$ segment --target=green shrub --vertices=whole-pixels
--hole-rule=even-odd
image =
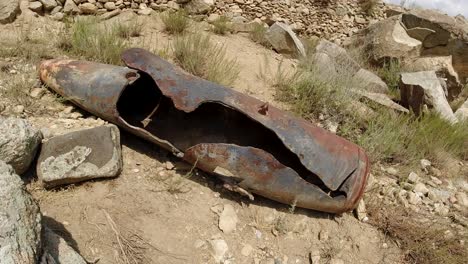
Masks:
[[[224,35],[228,33],[231,29],[229,22],[229,18],[228,18],[225,16],[221,16],[212,23],[213,27],[213,32],[216,34],[220,35]]]
[[[97,18],[88,18],[78,19],[70,25],[68,30],[69,32],[68,36],[61,37],[58,42],[58,46],[76,56],[81,56],[87,59],[110,64],[121,64],[120,54],[128,47],[126,41],[119,37],[119,30],[117,26],[113,25],[99,25]]]
[[[176,38],[173,43],[173,52],[175,59],[180,66],[187,71],[195,75],[223,85],[232,85],[238,76],[239,72],[239,68],[236,60],[227,58],[225,47],[221,45],[213,44],[211,41],[209,36],[201,34],[187,34]]]
[[[186,31],[190,23],[189,19],[184,11],[180,10],[176,12],[168,12],[161,14],[161,18],[164,24],[165,29],[168,33],[173,34],[180,34]]]
[[[390,61],[384,63],[382,67],[377,69],[377,73],[387,85],[389,87],[390,95],[391,95],[395,98],[399,98],[399,87],[400,75],[402,71],[400,63],[398,60],[388,60]]]
[[[115,25],[117,33],[118,36],[125,39],[128,39],[132,37],[136,37],[141,36],[141,33],[143,29],[143,23],[137,20],[136,20],[131,21],[126,23],[122,22],[117,22],[117,24]]]

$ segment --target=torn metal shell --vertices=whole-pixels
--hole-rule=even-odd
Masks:
[[[168,150],[205,171],[213,173],[224,171],[244,189],[280,202],[306,208],[335,213],[351,210],[356,206],[363,192],[368,172],[368,158],[360,147],[323,129],[254,98],[186,73],[161,58],[142,49],[129,49],[121,56],[127,67],[115,66],[82,61],[52,60],[43,62],[40,68],[40,79],[54,90],[82,108]]]

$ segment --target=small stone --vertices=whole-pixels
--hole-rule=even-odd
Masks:
[[[151,14],[154,11],[150,8],[146,8],[144,9],[140,9],[138,12],[139,15],[147,16]]]
[[[364,200],[361,199],[361,200],[358,205],[356,209],[355,208],[355,213],[358,220],[362,221],[366,218],[367,218],[366,208]]]
[[[40,1],[43,5],[44,9],[48,11],[53,9],[53,8],[57,7],[57,2],[54,0],[40,0]]]
[[[416,173],[412,172],[411,172],[408,177],[408,182],[415,184],[415,183],[419,181],[419,177]]]
[[[220,239],[212,239],[214,240],[210,240],[211,249],[215,260],[218,263],[223,263],[223,262],[226,258],[227,253],[229,249],[227,244],[224,240]]]
[[[167,4],[167,7],[171,9],[177,10],[181,9],[180,8],[179,4],[173,1],[169,1]]]
[[[408,192],[408,194],[407,198],[409,203],[413,205],[417,205],[421,203],[422,200],[421,199],[416,193],[412,192]]]
[[[110,11],[117,9],[117,7],[115,3],[113,2],[108,2],[104,3],[104,8]]]
[[[441,200],[441,199],[434,191],[430,190],[429,189],[428,195],[427,193],[428,198],[434,202],[440,202]]]
[[[207,19],[207,22],[211,24],[212,23],[216,21],[220,18],[220,15],[218,14],[210,14]]]
[[[435,203],[434,206],[434,210],[438,215],[443,216],[447,216],[449,212],[449,211],[448,207],[447,207],[440,203]]]
[[[391,175],[396,176],[398,176],[399,171],[395,168],[393,167],[389,167],[385,169],[385,173],[386,172]]]
[[[42,11],[43,6],[41,2],[37,1],[33,2],[30,2],[28,8],[33,11],[37,13],[41,13]]]
[[[468,207],[468,198],[466,194],[467,193],[461,192],[457,192],[455,195],[456,199],[458,200],[458,204],[459,204],[464,207]]]
[[[57,6],[49,13],[52,15],[53,15],[62,11],[63,7],[61,6]]]
[[[388,244],[387,243],[383,243],[382,246],[382,248],[387,249],[388,248]]]
[[[236,224],[237,226],[238,219],[237,215],[233,206],[229,204],[225,204],[227,205],[224,205],[224,209],[220,215],[219,222],[219,228],[225,233],[230,233],[236,229]]]
[[[248,257],[251,253],[253,251],[253,247],[251,245],[247,244],[245,244],[241,250],[241,254],[246,257]]]
[[[14,112],[14,113],[18,114],[22,114],[24,112],[25,108],[23,105],[19,105],[15,106],[13,110]]]
[[[81,113],[77,112],[73,112],[75,113],[71,113],[70,116],[71,119],[77,119],[83,117]]]
[[[32,88],[30,92],[30,96],[33,98],[38,98],[38,99],[42,97],[45,93],[46,92],[45,89],[41,88]]]
[[[167,170],[173,170],[175,167],[173,163],[169,161],[166,161],[164,165]]]
[[[421,159],[420,162],[421,169],[427,172],[428,168],[431,167],[432,163],[429,160],[425,159]]]
[[[430,167],[430,173],[434,175],[436,177],[441,177],[443,176],[441,171],[439,169],[432,167]]]
[[[424,183],[418,182],[420,183],[417,183],[414,187],[413,191],[416,192],[423,193],[421,194],[427,195],[429,191],[429,190]]]
[[[431,176],[431,178],[432,182],[433,182],[438,185],[441,185],[443,182],[439,179],[437,177]]]
[[[84,3],[80,5],[79,8],[80,9],[82,13],[87,14],[95,14],[97,12],[98,8],[97,6],[91,3]]]
[[[62,113],[69,114],[73,112],[74,108],[73,106],[69,106],[65,107],[65,108],[62,112]]]
[[[319,240],[322,241],[327,241],[329,239],[329,235],[327,231],[322,230],[322,231],[319,232]]]

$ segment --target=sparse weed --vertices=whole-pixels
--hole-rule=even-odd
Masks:
[[[16,39],[9,41],[0,41],[0,57],[20,57],[24,59],[29,60],[34,62],[41,59],[49,59],[53,57],[52,54],[53,51],[47,47],[47,39],[41,35],[33,36],[31,28],[31,21],[27,22],[23,22],[17,30],[16,35]]]
[[[28,109],[32,109],[36,107],[37,101],[29,96],[29,89],[33,87],[35,81],[34,77],[34,73],[26,75],[15,75],[8,77],[10,78],[5,78],[3,89],[0,88],[0,97],[7,100],[15,105],[21,105]]]
[[[452,125],[447,121],[434,114],[429,114],[417,119],[411,116],[405,115],[399,115],[392,113],[381,111],[377,117],[371,120],[363,133],[356,138],[356,142],[360,145],[364,147],[373,161],[399,162],[409,164],[415,164],[419,159],[424,158],[435,159],[438,152],[442,151],[462,159],[468,158],[468,123],[461,123]]]
[[[399,90],[399,83],[401,70],[401,66],[399,61],[397,60],[391,60],[389,61],[384,63],[382,67],[377,69],[377,73],[387,85],[389,87],[390,95],[394,98],[398,99],[400,97]]]
[[[128,39],[132,37],[137,37],[141,36],[141,33],[143,29],[143,23],[142,23],[138,20],[134,20],[126,23],[124,22],[119,22],[115,25],[117,34],[120,38]]]
[[[190,22],[189,19],[184,11],[180,10],[176,12],[168,12],[161,14],[161,18],[164,24],[165,29],[168,33],[173,34],[180,34],[186,31],[189,26]]]
[[[267,29],[261,24],[256,24],[252,30],[253,31],[250,31],[249,35],[252,40],[253,41],[259,44],[268,48],[271,48],[271,46],[269,42],[266,38],[266,33]]]
[[[229,59],[226,54],[225,46],[212,43],[210,38],[208,35],[198,34],[187,34],[176,38],[173,43],[173,53],[176,61],[181,67],[190,73],[195,75],[220,84],[229,86],[235,81],[239,73],[239,68],[235,59]]]
[[[127,43],[119,37],[119,32],[117,26],[99,26],[96,18],[83,18],[77,20],[66,30],[70,30],[70,35],[69,40],[65,37],[59,39],[58,46],[76,56],[82,56],[90,60],[111,64],[121,64],[120,55],[127,47]]]
[[[231,29],[231,28],[229,24],[229,18],[228,18],[225,16],[221,16],[213,22],[213,32],[216,34],[220,35],[224,35],[228,33]]]

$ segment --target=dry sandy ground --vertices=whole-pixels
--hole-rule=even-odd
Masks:
[[[124,166],[122,174],[115,179],[89,182],[59,190],[45,191],[33,180],[28,187],[38,200],[46,222],[59,233],[90,262],[103,264],[118,263],[124,259],[120,248],[126,249],[128,258],[136,257],[141,258],[138,263],[215,263],[210,243],[213,239],[224,239],[229,247],[228,255],[229,263],[309,263],[311,256],[321,255],[320,263],[399,263],[401,255],[396,246],[372,226],[359,222],[351,213],[338,216],[299,209],[292,210],[287,206],[258,197],[252,202],[234,193],[224,190],[213,176],[196,171],[188,178],[190,167],[158,147],[122,131],[122,141]],[[273,100],[274,88],[258,75],[265,69],[265,57],[269,61],[268,65],[273,71],[284,58],[252,42],[246,36],[238,35],[214,36],[213,40],[226,45],[229,57],[236,57],[241,67],[240,77],[233,88],[285,108]],[[97,126],[100,122],[85,114],[81,119],[58,118],[58,113],[63,106],[50,102],[49,111],[26,114],[27,118],[35,125],[46,130],[50,135],[63,133],[79,128]],[[136,45],[143,43],[164,49],[171,37],[162,32],[162,26],[157,15],[142,18],[145,28],[142,36],[131,40]],[[219,215],[215,212],[222,206],[227,204],[234,206],[239,220],[236,230],[228,234],[222,232],[218,227]],[[53,34],[60,23],[45,18],[34,18],[30,24],[33,34]],[[21,19],[13,25],[1,26],[0,31],[5,36],[16,33],[24,24]],[[172,170],[166,169],[166,161],[171,161],[176,167]],[[285,67],[293,67],[294,61],[285,58]],[[18,62],[18,74],[24,74]],[[118,19],[124,20],[128,17],[124,15]],[[201,23],[197,27],[205,27]]]

